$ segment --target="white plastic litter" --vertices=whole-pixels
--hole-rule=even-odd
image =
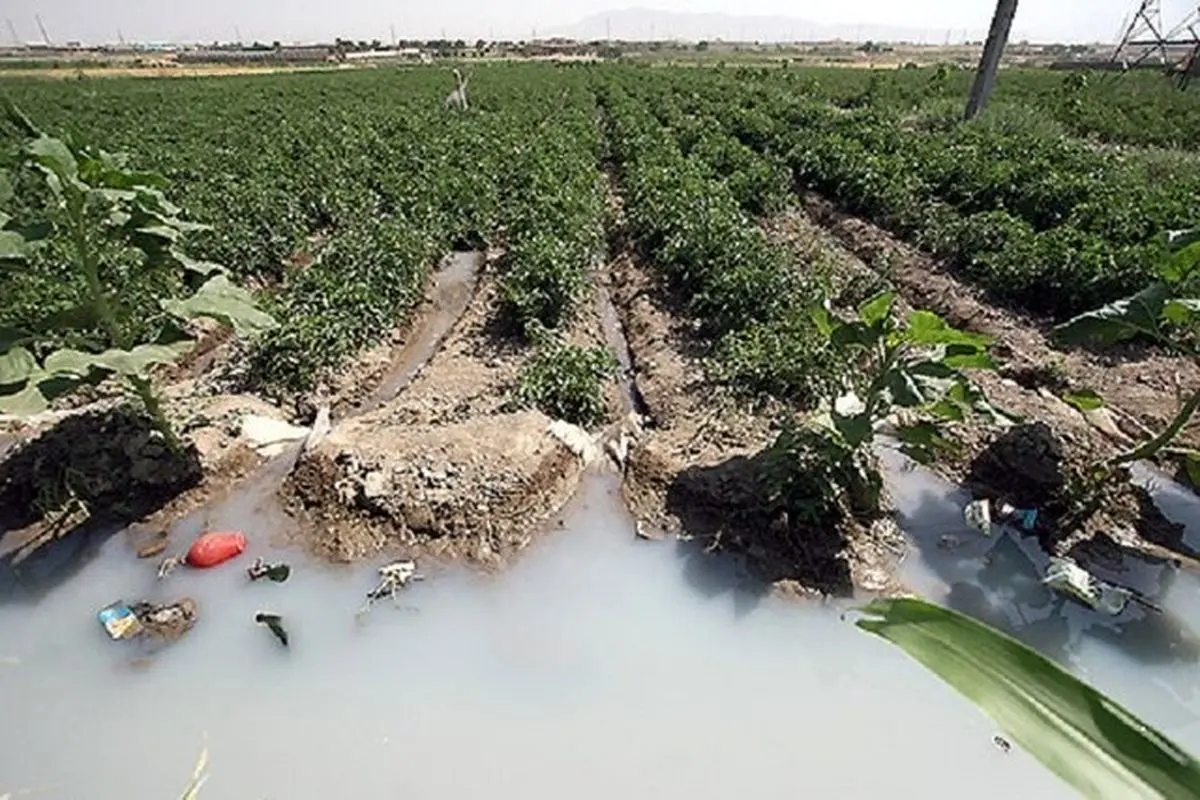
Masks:
[[[987,499],[970,502],[964,509],[963,516],[967,524],[973,529],[985,536],[992,536],[992,525],[990,503]]]
[[[1059,557],[1051,557],[1043,583],[1054,590],[1072,595],[1095,610],[1113,616],[1120,614],[1127,606],[1133,595],[1129,590],[1103,582],[1089,573],[1072,560]]]
[[[290,444],[306,440],[310,434],[310,428],[295,426],[281,420],[255,415],[247,415],[241,419],[240,435],[261,455],[270,458],[282,454]]]
[[[582,428],[562,420],[553,420],[548,427],[549,434],[559,441],[581,460],[585,466],[591,464],[598,454],[598,448],[593,438]]]
[[[305,440],[303,448],[303,452],[308,452],[312,450],[324,440],[332,430],[331,416],[329,406],[322,406],[318,412],[311,430]]]

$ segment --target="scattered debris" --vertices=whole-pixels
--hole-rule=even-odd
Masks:
[[[237,556],[244,552],[246,545],[246,538],[243,532],[212,532],[203,534],[194,541],[187,553],[186,560],[189,566],[197,568],[206,568],[216,566]]]
[[[1152,610],[1160,612],[1163,610],[1147,598],[1128,588],[1108,583],[1097,578],[1069,558],[1051,557],[1043,583],[1052,589],[1070,595],[1094,610],[1113,616],[1119,615],[1127,606],[1131,599]]]
[[[993,736],[992,743],[1004,753],[1007,754],[1011,751],[1012,746],[1010,742],[1001,735],[998,734]]]
[[[414,560],[408,559],[398,561],[385,565],[379,569],[380,581],[378,585],[368,593],[366,601],[358,613],[362,614],[368,611],[374,602],[386,596],[391,598],[395,603],[398,590],[405,588],[409,582],[423,580],[424,576],[416,572],[418,566]]]
[[[174,571],[178,567],[186,562],[186,556],[171,556],[166,558],[159,564],[157,576],[160,581],[169,577]]]
[[[99,620],[112,640],[120,640],[135,637],[144,632],[140,622],[131,608],[122,601],[117,601],[99,610],[98,615]]]
[[[328,405],[322,405],[318,411],[311,430],[304,442],[302,452],[306,453],[312,450],[322,442],[332,430],[331,413]]]
[[[994,524],[1013,524],[1027,532],[1031,532],[1036,528],[1038,517],[1038,509],[1018,509],[1007,503],[1001,503],[993,515],[991,502],[987,500],[980,500],[969,503],[965,508],[963,514],[965,521],[970,527],[986,536],[992,535]]]
[[[282,625],[282,617],[277,614],[262,612],[258,612],[255,617],[255,622],[268,627],[275,637],[284,647],[288,647],[289,643],[289,635]]]
[[[189,598],[185,598],[175,603],[161,604],[144,601],[130,605],[121,600],[112,603],[98,612],[98,618],[112,640],[130,639],[149,634],[170,640],[177,639],[193,627],[198,616],[196,602]]]
[[[264,416],[248,415],[241,419],[240,436],[247,441],[259,455],[268,458],[279,456],[287,450],[289,446],[297,442],[306,442],[312,432],[309,428],[295,426],[283,421]]]
[[[176,640],[195,626],[198,616],[197,604],[189,597],[173,603],[165,604],[142,602],[133,605],[131,609],[147,633],[168,640]]]
[[[578,457],[585,466],[590,464],[595,460],[597,453],[597,447],[595,441],[584,429],[562,420],[553,420],[548,427],[549,434],[559,441]]]
[[[285,563],[268,564],[260,557],[246,570],[250,580],[255,581],[266,578],[276,583],[283,583],[290,577],[291,567]]]
[[[938,545],[939,549],[946,550],[953,550],[961,546],[962,542],[959,536],[951,534],[944,534],[939,538]]]
[[[964,518],[968,526],[986,536],[990,536],[992,532],[992,523],[990,509],[990,502],[986,500],[973,501],[966,506],[963,513]]]

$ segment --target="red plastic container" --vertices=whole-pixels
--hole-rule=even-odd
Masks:
[[[246,549],[246,538],[243,532],[210,532],[202,535],[195,540],[187,552],[186,560],[189,566],[197,568],[206,568],[216,566],[240,555]]]

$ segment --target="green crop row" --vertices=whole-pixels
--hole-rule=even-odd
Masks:
[[[610,148],[618,166],[629,231],[634,241],[701,327],[701,333],[712,345],[718,373],[740,390],[807,402],[830,370],[807,311],[816,294],[780,249],[774,247],[740,206],[728,184],[713,180],[708,167],[698,158],[683,155],[670,132],[660,125],[644,104],[629,96],[615,80],[602,87],[602,97],[609,120]]]

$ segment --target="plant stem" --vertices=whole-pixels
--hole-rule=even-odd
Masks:
[[[1173,420],[1161,433],[1148,441],[1129,451],[1116,457],[1110,461],[1110,465],[1115,466],[1130,463],[1139,460],[1152,458],[1171,443],[1186,426],[1200,407],[1200,390],[1197,390],[1180,408]]]
[[[86,236],[84,213],[82,209],[68,214],[72,230],[72,238],[75,246],[77,263],[84,275],[94,312],[100,325],[108,335],[110,346],[128,351],[131,343],[128,336],[123,332],[100,281],[98,264]],[[174,431],[148,378],[140,376],[128,376],[128,380],[139,397],[155,426],[163,436],[170,450],[177,455],[183,453],[183,445]]]

